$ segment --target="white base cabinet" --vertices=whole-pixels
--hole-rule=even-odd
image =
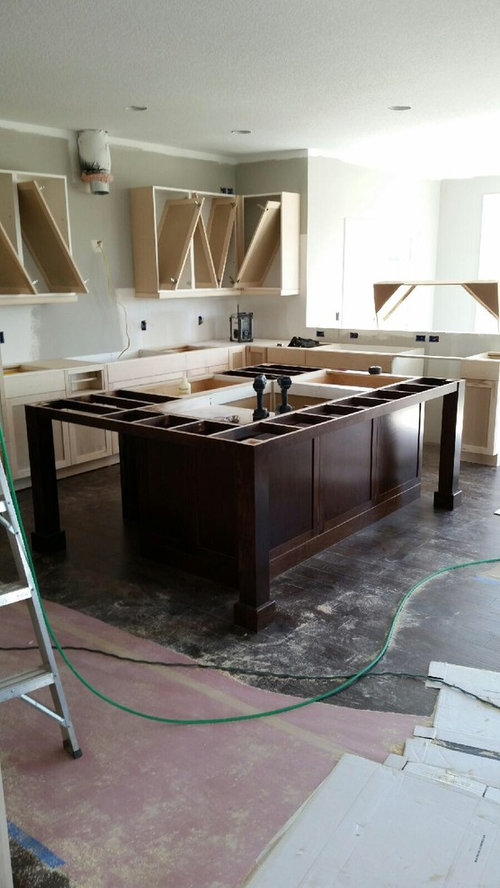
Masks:
[[[466,379],[462,444],[462,460],[496,466],[500,465],[500,405],[499,396],[500,360],[488,357],[490,353],[484,353],[461,361],[460,375]]]
[[[11,473],[19,488],[30,476],[30,469],[25,417],[25,405],[66,398],[75,395],[104,390],[106,386],[104,366],[81,367],[81,363],[68,361],[70,368],[44,369],[30,369],[30,365],[18,368],[16,372],[8,372],[4,375],[6,436]],[[115,459],[112,434],[106,431],[57,422],[53,424],[56,465],[59,474],[64,475],[79,471],[98,461]]]

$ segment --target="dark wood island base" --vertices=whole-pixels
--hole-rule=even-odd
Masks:
[[[169,414],[166,399],[141,392],[110,392],[26,407],[35,521],[33,548],[49,551],[66,546],[60,525],[52,430],[53,419],[108,429],[119,432],[123,517],[135,525],[146,552],[182,569],[213,579],[238,590],[239,598],[234,607],[235,624],[255,633],[274,619],[275,602],[270,599],[270,578],[417,498],[420,494],[424,405],[427,400],[443,398],[439,478],[433,506],[452,510],[460,504],[461,492],[458,488],[464,381],[410,377],[366,391],[241,426],[226,421],[194,420],[187,415]]]

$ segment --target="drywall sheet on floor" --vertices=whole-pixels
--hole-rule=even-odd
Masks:
[[[279,884],[292,888],[360,888],[368,885],[372,888],[419,888],[426,883],[441,888],[497,888],[500,863],[500,805],[497,800],[500,794],[495,789],[491,799],[487,787],[484,795],[346,754],[333,771],[294,817],[258,863],[251,877],[245,884],[246,888],[276,888]]]
[[[500,711],[481,701],[486,699],[500,708],[500,673],[432,661],[429,667],[429,686],[440,688],[433,720],[432,728],[417,728],[415,732],[417,736],[449,742],[463,746],[486,750],[500,755]],[[433,682],[432,677],[443,680],[450,684],[476,695],[483,700],[478,700],[464,694],[460,690],[440,685],[439,681]]]
[[[472,779],[493,787],[500,788],[500,759],[492,757],[488,754],[482,754],[478,751],[474,753],[460,751],[430,740],[421,738],[409,738],[406,742],[404,750],[404,758],[411,763],[422,764],[442,769],[451,774],[466,774]]]

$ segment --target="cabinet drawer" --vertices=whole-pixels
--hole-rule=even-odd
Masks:
[[[38,401],[48,400],[55,398],[60,391],[65,392],[65,379],[64,370],[60,369],[36,371],[23,371],[22,369],[17,372],[10,372],[7,370],[4,375],[4,382],[5,394],[7,398],[15,398],[25,396],[29,397],[39,395]]]

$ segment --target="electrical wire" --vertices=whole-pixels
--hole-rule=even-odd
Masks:
[[[105,270],[108,295],[111,299],[115,298],[116,304],[123,310],[125,325],[126,345],[118,355],[116,359],[118,360],[130,348],[131,344],[127,309],[123,303],[119,301],[114,290],[109,262],[103,246],[102,240],[98,240],[97,245],[102,258]]]
[[[303,675],[292,673],[278,673],[266,670],[260,670],[210,663],[151,660],[130,657],[101,649],[83,646],[61,645],[61,649],[65,651],[82,652],[96,654],[139,665],[194,669],[206,669],[235,674],[291,680],[332,681],[352,678],[354,674]],[[395,677],[423,681],[439,682],[443,686],[457,690],[499,711],[500,706],[489,699],[480,696],[458,685],[450,683],[439,677],[435,677],[428,674],[391,671],[371,672],[365,674],[363,678]],[[39,647],[32,645],[25,646],[0,646],[0,651],[37,651]],[[53,644],[53,650],[59,649]]]
[[[60,644],[48,619],[40,593],[30,550],[27,541],[12,478],[2,429],[0,424],[0,449],[14,506],[19,523],[23,544],[33,577],[35,589],[39,599],[42,612],[50,637],[63,660],[75,677],[93,694],[110,705],[129,714],[152,721],[172,725],[208,725],[247,721],[279,715],[303,708],[316,702],[321,702],[339,694],[372,671],[385,654],[389,646],[399,618],[409,598],[421,587],[435,578],[451,571],[482,564],[498,563],[500,558],[484,559],[466,562],[439,569],[428,575],[413,585],[405,594],[400,601],[392,618],[381,648],[372,660],[354,674],[342,680],[341,684],[325,692],[289,705],[249,714],[214,718],[174,718],[153,715],[123,704],[106,695],[91,685],[68,658]]]

